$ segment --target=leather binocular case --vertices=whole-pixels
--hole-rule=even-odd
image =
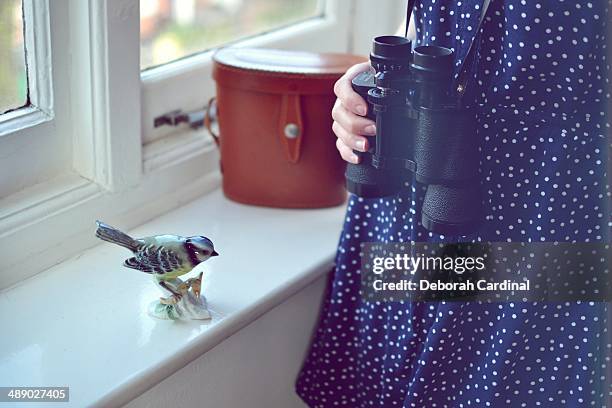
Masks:
[[[285,208],[318,208],[339,205],[346,200],[344,173],[345,166],[335,147],[335,137],[332,130],[331,110],[335,101],[333,90],[334,82],[351,66],[366,59],[348,54],[331,54],[248,48],[223,48],[214,55],[213,76],[216,82],[216,100],[219,135],[213,135],[220,149],[224,193],[229,199],[246,204]]]

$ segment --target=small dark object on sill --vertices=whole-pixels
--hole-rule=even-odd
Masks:
[[[165,125],[172,126],[177,126],[183,123],[187,123],[193,129],[203,128],[206,109],[189,112],[184,112],[181,110],[175,110],[159,116],[154,119],[154,129]]]

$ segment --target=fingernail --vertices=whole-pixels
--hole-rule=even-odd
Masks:
[[[371,135],[375,135],[376,133],[376,129],[375,125],[368,125],[365,129],[365,133]]]
[[[356,146],[357,150],[359,150],[365,152],[366,150],[366,146],[365,148],[366,143],[365,140],[359,140],[356,142]]]
[[[357,113],[362,116],[364,116],[367,112],[367,110],[365,106],[361,105],[357,105],[356,108]]]

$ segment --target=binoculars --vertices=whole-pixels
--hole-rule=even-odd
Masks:
[[[382,36],[374,39],[370,60],[374,72],[362,72],[352,80],[352,88],[368,102],[368,117],[376,122],[376,136],[368,137],[368,152],[355,152],[360,158],[360,164],[348,164],[345,173],[348,191],[365,198],[381,198],[397,194],[414,173],[417,182],[427,185],[421,212],[421,223],[427,230],[446,235],[464,235],[474,231],[478,226],[481,215],[478,145],[474,127],[475,117],[473,110],[462,106],[460,93],[453,86],[454,52],[448,48],[430,45],[412,48],[412,43],[402,36]]]

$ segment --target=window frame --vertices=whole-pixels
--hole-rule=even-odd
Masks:
[[[5,188],[8,177],[0,184],[0,268],[0,289],[14,284],[93,244],[83,233],[97,216],[112,216],[123,211],[104,207],[116,203],[122,192],[140,184],[141,176],[140,121],[133,120],[132,111],[140,112],[139,55],[132,55],[123,38],[133,38],[132,49],[138,42],[138,8],[138,1],[98,0],[26,0],[32,5],[39,26],[31,25],[36,41],[45,52],[34,47],[37,71],[34,80],[53,91],[48,94],[54,115],[41,123],[32,120],[27,108],[14,111],[25,121],[22,129],[14,129],[0,138],[0,151],[25,151],[29,156],[58,154],[56,160],[64,163],[62,167],[50,165],[37,167],[31,178],[12,188]],[[0,158],[0,167],[14,170],[12,176],[37,163],[21,154],[13,154]],[[29,87],[36,86],[29,78]]]
[[[52,75],[51,28],[49,17],[49,0],[23,0],[24,34],[26,73],[28,80],[28,96],[27,105],[7,112],[0,115],[0,151],[4,152],[19,149],[28,150],[34,152],[33,159],[37,162],[34,166],[26,164],[18,157],[4,157],[0,164],[0,173],[7,174],[19,174],[19,179],[0,179],[0,196],[20,189],[31,183],[32,180],[40,179],[43,173],[52,171],[58,167],[59,158],[46,158],[36,146],[48,146],[52,143],[59,141],[57,135],[52,133],[57,123],[57,116],[61,119],[63,115],[56,115],[54,104]],[[51,135],[43,138],[43,134]],[[38,27],[35,33],[34,27]]]
[[[48,0],[44,1],[22,0],[24,23],[24,48],[26,71],[28,82],[28,97],[25,105],[0,115],[0,137],[22,130],[53,119],[53,92],[51,79],[51,64],[50,29],[48,16],[49,10]],[[34,36],[34,27],[39,28]]]

